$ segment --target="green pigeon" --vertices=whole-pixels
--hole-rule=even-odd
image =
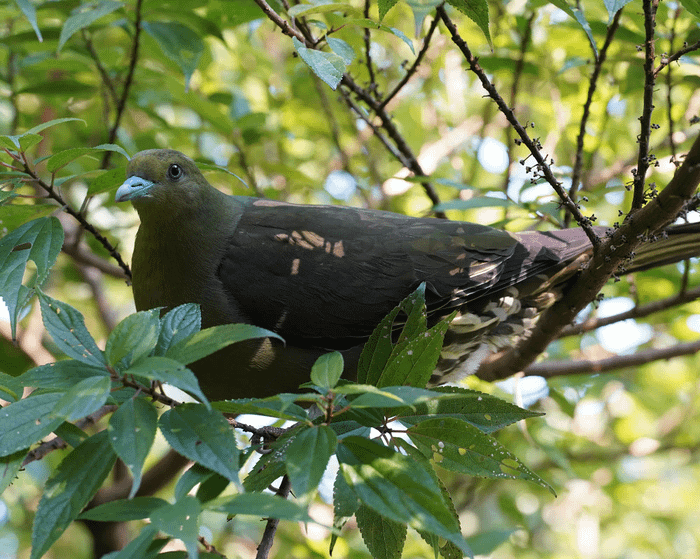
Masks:
[[[430,218],[417,218],[381,211],[335,206],[299,205],[258,198],[226,195],[209,184],[191,159],[174,150],[157,149],[138,152],[128,164],[126,181],[116,191],[116,201],[131,201],[141,218],[132,261],[134,303],[139,311],[159,307],[166,310],[188,302],[200,304],[203,328],[228,323],[247,323],[275,331],[286,343],[267,338],[237,343],[191,365],[205,394],[214,399],[261,397],[295,390],[308,379],[311,366],[320,355],[338,349],[344,356],[346,377],[353,378],[362,347],[383,317],[425,281],[429,325],[457,311],[448,331],[431,383],[454,381],[473,372],[488,352],[511,345],[530,328],[540,313],[555,301],[591,255],[591,243],[580,227],[556,231],[510,233],[474,223]],[[639,250],[636,269],[678,260],[700,252],[698,240],[666,253],[656,244],[652,262]],[[696,227],[689,232],[679,229],[683,237],[699,239]],[[596,228],[601,236],[608,229]]]

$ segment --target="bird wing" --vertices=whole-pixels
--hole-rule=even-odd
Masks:
[[[460,305],[469,297],[501,282],[504,265],[520,245],[511,234],[480,225],[426,218],[418,219],[391,213],[343,207],[303,206],[260,200],[247,204],[230,237],[218,270],[218,276],[240,315],[252,323],[279,332],[290,344],[295,340],[316,340],[316,345],[338,349],[362,343],[386,314],[425,280],[429,316],[445,316],[455,305],[455,293],[459,293]]]

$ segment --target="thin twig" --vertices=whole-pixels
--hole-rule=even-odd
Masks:
[[[533,141],[516,117],[512,109],[505,102],[491,82],[464,40],[460,35],[455,25],[448,16],[443,6],[438,6],[437,13],[444,23],[450,33],[452,40],[462,53],[469,65],[471,70],[476,74],[485,90],[508,120],[520,137],[520,141],[526,145],[532,156],[537,162],[536,168],[538,172],[552,187],[559,197],[563,206],[572,213],[578,224],[582,227],[595,249],[600,242],[591,224],[591,219],[583,216],[578,207],[569,197],[565,189],[555,176],[545,158],[540,151],[541,146],[538,141]]]
[[[261,541],[257,549],[256,559],[267,559],[271,550],[274,541],[274,537],[280,520],[276,518],[269,518],[266,525]],[[287,498],[291,490],[291,484],[288,476],[286,474],[282,479],[280,486],[276,493],[276,495],[285,499]]]
[[[414,62],[394,88],[379,104],[379,109],[384,109],[391,100],[395,97],[411,78],[415,73],[426,53],[430,44],[432,36],[433,35],[439,21],[439,18],[434,18],[426,35],[423,41],[423,44]]]
[[[616,13],[607,31],[605,42],[601,48],[597,57],[590,77],[587,98],[584,104],[577,141],[575,161],[572,173],[572,181],[569,193],[570,198],[575,202],[583,167],[583,158],[584,142],[586,135],[586,129],[590,115],[590,110],[602,68],[606,60],[608,50],[612,42],[614,36],[618,28],[623,9],[621,8]],[[565,217],[565,225],[569,225],[571,215],[568,211]]]
[[[377,96],[377,86],[374,68],[374,64],[371,55],[371,33],[369,27],[365,27],[363,36],[365,49],[365,66],[367,67],[369,78],[369,90],[373,96]],[[369,13],[371,1],[369,0],[365,0],[364,5],[364,18],[369,19],[370,17]]]
[[[654,75],[657,76],[660,72],[665,67],[671,63],[679,59],[684,55],[690,52],[700,49],[700,40],[690,45],[684,46],[683,48],[671,55],[663,58],[661,62],[654,70]]]
[[[645,181],[650,162],[653,157],[650,153],[649,146],[651,131],[651,116],[654,108],[653,99],[655,80],[654,66],[655,52],[655,41],[654,34],[656,23],[656,13],[658,6],[658,0],[643,0],[645,28],[645,49],[644,72],[645,77],[643,93],[643,107],[640,119],[640,133],[638,137],[639,148],[637,166],[633,173],[633,197],[631,211],[637,210],[643,206],[645,199]]]
[[[254,0],[270,20],[280,28],[284,34],[297,39],[306,45],[306,39],[303,34],[290,26],[288,22],[280,17],[265,0]]]
[[[672,102],[673,82],[673,66],[669,65],[665,75],[666,81],[666,105],[669,128],[669,132],[668,136],[672,162],[676,165],[680,164],[677,160],[677,149],[674,137],[675,130],[675,121],[672,114],[672,110],[673,106]],[[671,27],[669,39],[669,50],[673,51],[676,35],[676,29],[679,17],[683,9],[679,4],[674,11],[671,23]]]

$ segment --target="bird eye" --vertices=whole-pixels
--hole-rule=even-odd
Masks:
[[[167,173],[169,178],[173,180],[177,180],[178,179],[183,175],[183,171],[181,167],[177,164],[171,164],[168,169]]]

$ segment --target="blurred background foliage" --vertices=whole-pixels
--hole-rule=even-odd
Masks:
[[[20,0],[0,5],[0,134],[17,134],[52,118],[80,118],[46,130],[35,151],[37,158],[71,148],[116,143],[132,154],[147,148],[170,147],[233,172],[209,171],[206,178],[226,192],[305,203],[350,204],[416,215],[430,214],[433,204],[418,183],[402,180],[410,174],[345,102],[348,89],[331,90],[297,55],[293,45],[251,0],[104,1],[98,2]],[[698,356],[690,355],[612,372],[556,375],[545,383],[525,377],[500,386],[469,378],[467,384],[546,412],[546,416],[499,432],[498,439],[555,488],[558,497],[525,482],[471,479],[443,472],[474,550],[494,559],[617,558],[695,558],[700,556],[700,442]],[[419,67],[386,108],[401,135],[421,164],[450,217],[517,230],[562,223],[565,217],[548,184],[531,184],[531,159],[451,41],[446,29],[438,24]],[[565,186],[570,186],[583,110],[595,57],[586,29],[551,2],[515,0],[489,2],[491,47],[477,24],[448,6],[448,13],[506,102],[539,141]],[[630,207],[631,169],[636,165],[643,100],[643,46],[645,35],[641,1],[625,5],[601,70],[585,130],[580,191],[583,213],[611,226]],[[410,67],[422,45],[435,14],[435,1],[414,0],[394,6],[382,22],[392,30],[372,30],[366,40],[364,27],[345,23],[366,8],[360,1],[349,2],[355,11],[314,13],[306,21],[319,35],[325,27],[353,48],[354,58],[346,70],[357,83],[390,92]],[[101,245],[68,215],[59,212],[68,239],[45,289],[81,310],[93,335],[104,338],[118,320],[134,310],[130,290],[118,268]],[[650,144],[658,162],[647,180],[662,189],[698,130],[692,125],[700,112],[700,64],[692,51],[661,70],[655,87]],[[700,305],[697,301],[554,342],[548,349],[548,359],[597,359],[696,340],[700,331]],[[64,199],[100,230],[129,262],[138,217],[130,208],[113,204],[113,190],[122,180],[126,160],[118,153],[78,158],[57,172],[56,177],[77,176],[60,185]],[[0,559],[28,558],[31,519],[49,471],[60,459],[59,452],[31,465],[0,500]],[[610,315],[693,288],[698,282],[697,261],[648,272],[607,285],[601,304],[586,311],[590,317]],[[1,322],[0,360],[2,372],[15,375],[34,365],[53,361],[51,342],[43,332],[37,302],[22,321],[19,344],[10,343],[8,322]],[[697,17],[675,2],[659,3],[656,21],[656,61],[700,39]],[[228,557],[254,557],[262,523],[211,515],[201,530]],[[275,557],[327,557],[329,533],[318,527],[281,524]],[[579,2],[597,49],[601,49],[615,10],[626,2]],[[51,210],[29,196],[0,207],[2,233]],[[46,557],[90,557],[89,534],[76,523]],[[334,550],[335,557],[367,557],[367,549],[350,524]],[[404,557],[430,557],[430,549],[412,532]],[[331,523],[332,509],[321,500],[313,506]],[[142,20],[137,53],[134,57],[136,12]],[[368,14],[377,21],[377,6],[371,3]],[[368,44],[374,73],[366,65]]]

